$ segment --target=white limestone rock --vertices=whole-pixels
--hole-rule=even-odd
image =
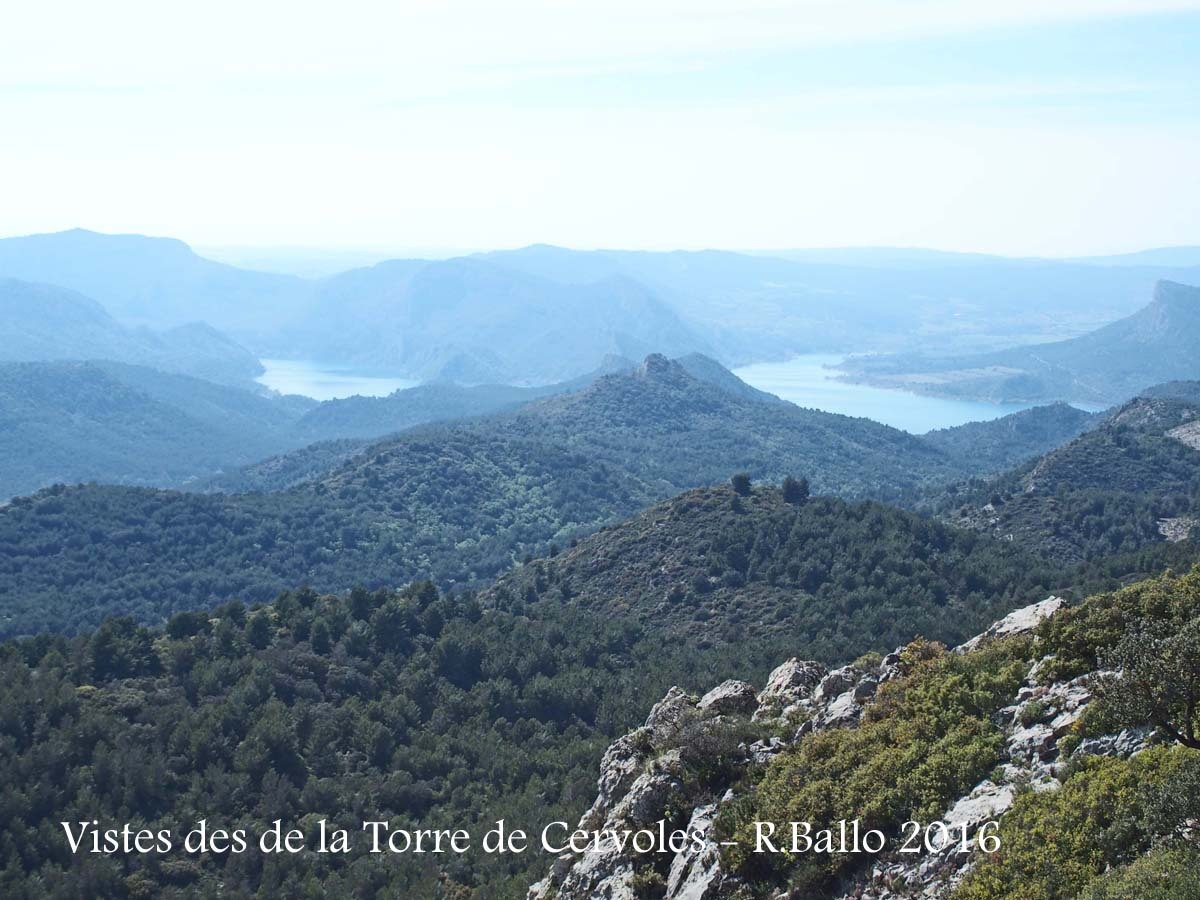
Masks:
[[[1043,620],[1053,615],[1066,605],[1066,601],[1056,596],[1051,596],[1042,601],[1014,611],[995,623],[982,633],[955,648],[955,652],[964,653],[974,649],[986,640],[1030,632]]]

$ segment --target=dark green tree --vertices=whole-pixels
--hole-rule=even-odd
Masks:
[[[1125,634],[1104,663],[1116,673],[1100,680],[1104,706],[1116,720],[1129,725],[1151,724],[1177,742],[1193,749],[1200,749],[1200,620],[1192,620],[1176,630],[1165,623]]]
[[[806,478],[795,478],[789,475],[782,482],[783,497],[786,502],[796,505],[801,505],[809,500],[810,492],[809,484]]]

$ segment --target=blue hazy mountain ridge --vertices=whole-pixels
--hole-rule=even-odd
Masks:
[[[691,352],[712,352],[708,340],[647,288],[630,278],[616,275],[592,283],[569,284],[489,264],[478,259],[460,258],[440,262],[394,261],[333,277],[322,284],[307,322],[286,331],[284,340],[324,359],[334,359],[368,371],[398,371],[413,377],[471,383],[506,382],[551,383],[589,372],[606,355],[640,358],[654,351],[675,356]]]
[[[1158,279],[1187,280],[1189,269],[1138,266],[1112,267],[1043,259],[1021,259],[912,250],[809,251],[812,262],[722,251],[656,252],[603,250],[581,251],[536,244],[519,250],[491,252],[478,257],[499,265],[567,283],[593,281],[608,274],[629,276],[652,288],[685,319],[711,334],[719,360],[728,363],[822,351],[856,352],[949,347],[960,352],[1078,336],[1137,310]]]
[[[95,299],[57,286],[0,278],[0,362],[105,359],[152,366],[169,371],[180,372],[232,384],[249,384],[263,369],[254,354],[206,324],[193,322],[159,331],[121,326]]]
[[[312,283],[294,276],[257,272],[217,263],[197,255],[184,242],[171,238],[102,234],[81,229],[62,232],[0,239],[0,276],[54,284],[75,290],[100,302],[114,317],[123,322],[161,328],[202,320],[242,338],[270,328],[270,324],[300,313],[312,291]]]
[[[1170,247],[1154,248],[1128,253],[1105,256],[1084,257],[1071,260],[1082,264],[1102,266],[1164,266],[1200,269],[1200,246],[1178,246]]]
[[[99,300],[119,322],[167,327],[201,319],[263,356],[310,360],[401,376],[469,383],[551,383],[586,373],[607,353],[639,358],[653,351],[675,356],[698,351],[728,365],[811,352],[892,352],[916,348],[966,353],[1076,337],[1137,311],[1156,280],[1197,281],[1190,248],[1161,248],[1120,261],[1020,259],[904,248],[777,251],[779,256],[718,251],[580,251],[542,245],[440,261],[394,260],[318,280],[253,271],[204,259],[178,240],[75,231],[0,240],[0,274],[67,287]]]
[[[1155,286],[1152,302],[1135,313],[1082,336],[1067,340],[981,354],[935,358],[910,355],[855,359],[845,366],[851,378],[886,387],[901,387],[939,395],[1010,402],[1065,400],[1110,404],[1127,400],[1152,385],[1200,378],[1200,288],[1162,280]]]

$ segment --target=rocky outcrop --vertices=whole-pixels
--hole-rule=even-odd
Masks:
[[[755,688],[745,681],[730,680],[711,690],[702,697],[697,705],[697,709],[717,714],[751,715],[757,710],[758,702]]]
[[[882,685],[904,674],[906,658],[899,649],[872,666],[845,666],[829,671],[816,662],[789,659],[773,671],[760,691],[744,681],[726,681],[698,699],[674,687],[653,708],[644,725],[616,741],[603,756],[596,801],[579,823],[586,830],[643,828],[662,821],[695,837],[679,853],[640,854],[626,846],[564,856],[529,892],[529,900],[636,900],[649,897],[665,900],[727,900],[747,896],[742,881],[722,869],[722,849],[714,825],[726,804],[737,802],[744,779],[814,731],[856,726]],[[1022,783],[1039,790],[1054,789],[1065,754],[1059,745],[1091,701],[1091,676],[1045,684],[1046,659],[1033,664],[1013,700],[994,717],[1004,736],[1005,763],[944,810],[941,821],[970,835],[1011,808]],[[947,896],[968,871],[972,857],[959,853],[956,841],[913,855],[886,854],[873,859],[840,888],[841,900]],[[1060,598],[1052,597],[1014,612],[954,651],[964,654],[988,641],[1027,632],[1066,605]],[[1145,747],[1150,735],[1144,730],[1128,730],[1079,742],[1070,754],[1132,755]],[[721,766],[702,767],[730,772],[715,783],[697,778],[697,754],[727,752]],[[752,734],[761,733],[729,750],[725,734]]]
[[[1067,604],[1064,599],[1051,595],[1044,601],[1016,610],[995,623],[982,633],[972,638],[956,648],[956,652],[964,653],[976,648],[986,640],[1030,632],[1043,620],[1053,615]]]

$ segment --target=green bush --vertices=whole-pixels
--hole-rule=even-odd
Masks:
[[[859,727],[821,731],[806,737],[793,749],[774,759],[748,799],[734,806],[717,822],[720,835],[739,843],[727,853],[726,864],[752,881],[785,879],[801,891],[819,892],[842,870],[861,861],[849,855],[819,855],[753,854],[755,821],[772,821],[783,834],[789,821],[811,821],[814,831],[835,825],[839,819],[860,819],[863,829],[878,828],[892,834],[907,818],[928,819],[940,816],[949,801],[967,792],[1001,762],[1002,736],[990,717],[1013,696],[1028,667],[1029,641],[1011,638],[967,655],[952,654],[937,645],[914,641],[902,655],[911,669],[907,675],[882,685]]]

